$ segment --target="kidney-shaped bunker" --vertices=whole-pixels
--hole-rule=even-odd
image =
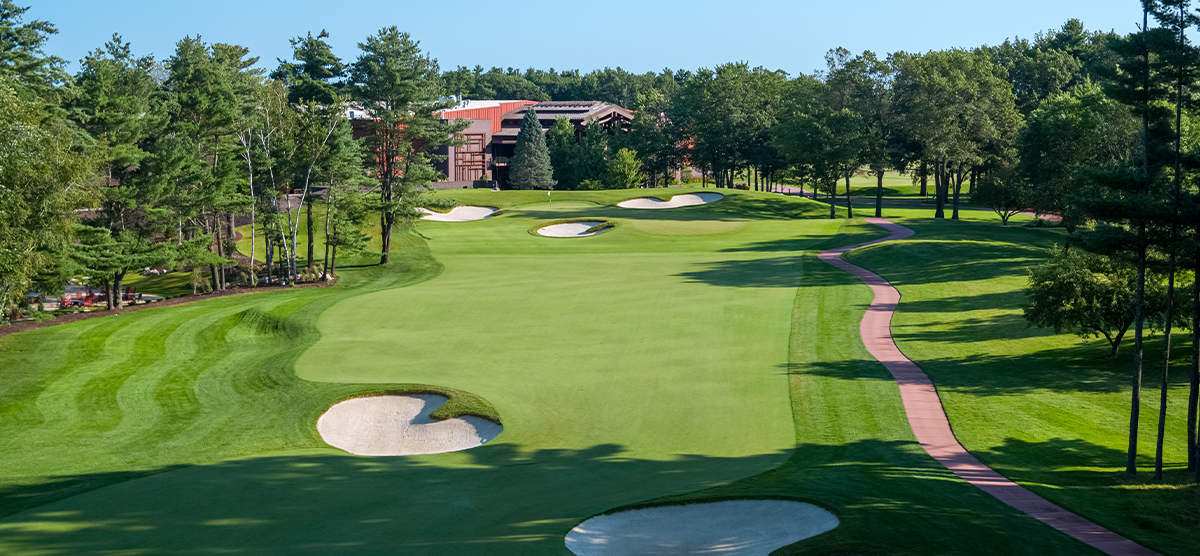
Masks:
[[[603,221],[579,221],[548,225],[537,229],[537,234],[548,237],[583,237],[596,235],[608,231],[611,227],[596,229],[598,227],[607,224]]]
[[[382,395],[347,400],[334,405],[319,418],[317,425],[318,431],[326,443],[354,454],[373,456],[392,456],[439,453],[465,450],[479,446],[493,439],[503,431],[501,426],[485,419],[468,416],[443,420],[433,420],[429,414],[448,401],[445,397],[433,395]]]
[[[425,214],[421,217],[424,220],[446,222],[464,222],[482,220],[488,218],[498,211],[496,207],[474,206],[465,205],[456,207],[445,213],[439,213],[423,208],[416,209]]]
[[[709,193],[700,193],[696,194],[683,194],[674,196],[666,201],[651,197],[644,197],[632,199],[618,203],[618,207],[636,209],[662,209],[701,205],[718,201],[724,198],[723,194]]]
[[[732,556],[766,556],[777,549],[831,530],[839,525],[839,521],[832,513],[811,504],[782,500],[736,500],[730,501],[639,509],[594,517],[574,528],[566,537],[566,547],[577,556],[658,555],[718,554]]]

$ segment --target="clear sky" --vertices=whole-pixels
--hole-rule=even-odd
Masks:
[[[869,49],[881,55],[900,50],[914,52],[999,43],[1012,36],[1031,38],[1036,32],[1058,27],[1069,18],[1080,18],[1088,29],[1130,33],[1141,20],[1138,0],[791,0],[598,0],[453,1],[371,0],[339,1],[293,0],[212,0],[183,2],[176,0],[16,0],[17,5],[33,5],[26,17],[51,21],[61,32],[49,42],[48,51],[74,63],[117,32],[134,45],[135,53],[167,58],[181,36],[200,34],[205,41],[243,44],[269,68],[291,55],[287,38],[327,29],[336,54],[347,61],[356,56],[358,42],[381,27],[394,25],[409,33],[448,70],[457,66],[575,69],[587,70],[619,66],[631,71],[710,67],[728,61],[744,61],[793,74],[822,68],[824,52],[839,45],[857,53]]]

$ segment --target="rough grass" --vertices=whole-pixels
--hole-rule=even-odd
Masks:
[[[1118,359],[1107,358],[1108,346],[1102,339],[1085,340],[1027,326],[1020,313],[1028,267],[1044,260],[1047,248],[1063,239],[1059,230],[1004,227],[994,223],[956,223],[912,218],[901,222],[918,233],[906,241],[870,247],[850,254],[848,259],[889,279],[903,295],[893,326],[900,349],[926,371],[937,387],[959,440],[985,463],[1042,496],[1134,540],[1167,554],[1194,553],[1200,521],[1200,493],[1185,475],[1187,372],[1190,347],[1186,340],[1176,339],[1166,442],[1167,481],[1159,485],[1151,481],[1152,460],[1157,424],[1161,341],[1148,343],[1142,406],[1140,476],[1133,480],[1123,477],[1128,429],[1132,338]],[[839,368],[823,371],[834,380],[847,377]]]

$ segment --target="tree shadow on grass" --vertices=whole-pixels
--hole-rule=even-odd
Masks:
[[[551,220],[569,218],[616,218],[632,220],[717,221],[775,220],[813,219],[827,214],[827,208],[803,200],[776,198],[764,198],[735,195],[710,204],[666,209],[628,209],[610,205],[599,205],[592,207],[575,207],[564,209],[553,209],[553,205],[543,208],[538,205],[513,209],[509,213],[518,218],[536,220]]]
[[[1012,479],[1025,483],[1029,489],[1080,515],[1144,544],[1151,540],[1154,548],[1165,553],[1186,554],[1195,553],[1196,531],[1200,530],[1200,487],[1187,474],[1185,461],[1166,461],[1163,483],[1155,481],[1150,470],[1153,466],[1152,447],[1139,455],[1138,464],[1142,471],[1134,479],[1123,474],[1127,452],[1079,439],[1056,438],[1034,442],[1007,437],[1002,445],[976,453],[980,460]]]
[[[745,260],[728,260],[698,264],[701,269],[677,274],[690,282],[695,282],[724,287],[750,287],[754,288],[773,287],[794,288],[801,284],[803,257],[799,255]]]
[[[1055,552],[1085,554],[1079,545],[1004,506],[950,475],[910,441],[860,440],[841,445],[803,444],[780,467],[781,453],[733,458],[685,455],[666,461],[628,458],[620,445],[606,444],[579,450],[522,451],[511,445],[497,444],[450,456],[466,466],[444,467],[434,458],[371,458],[325,455],[256,458],[188,468],[131,481],[0,520],[0,547],[7,553],[102,553],[128,551],[140,554],[201,553],[338,554],[564,554],[563,537],[573,526],[600,512],[647,503],[678,503],[741,498],[785,498],[815,503],[834,511],[843,524],[832,532],[794,545],[781,553],[954,554],[965,537],[978,544],[977,554],[1032,553],[1033,546],[1054,547]],[[61,477],[57,482],[77,481],[77,477]]]
[[[939,389],[949,389],[956,393],[978,396],[1002,396],[1030,394],[1038,391],[1107,393],[1122,392],[1128,388],[1127,374],[1118,370],[1089,370],[1085,365],[1090,359],[1073,354],[1076,358],[1065,357],[1057,350],[1043,352],[1018,356],[977,356],[957,359],[949,358],[931,361],[916,361]],[[794,364],[787,369],[788,374],[811,374],[845,380],[863,380],[860,365],[878,363],[873,360],[850,360],[844,361]],[[878,378],[889,381],[894,380],[889,376]],[[1067,364],[1066,368],[1054,366]]]

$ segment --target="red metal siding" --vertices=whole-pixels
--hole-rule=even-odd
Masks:
[[[505,102],[496,107],[476,108],[470,108],[458,110],[449,110],[443,113],[442,118],[447,120],[456,119],[485,120],[491,120],[492,129],[492,133],[498,132],[501,128],[501,117],[508,112],[524,106],[536,104],[535,101],[522,100],[518,101]]]

